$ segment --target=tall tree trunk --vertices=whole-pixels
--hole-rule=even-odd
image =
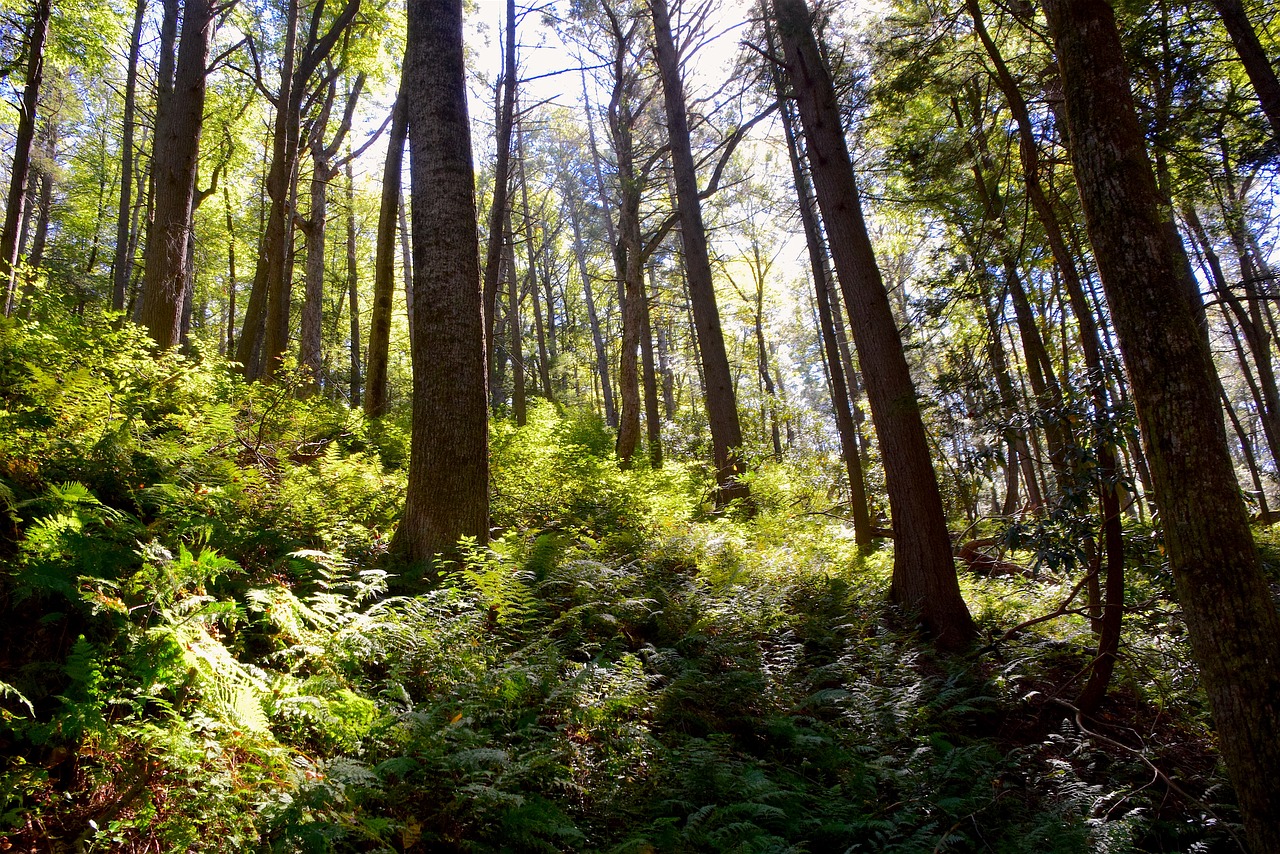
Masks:
[[[317,137],[312,143],[312,169],[309,218],[303,227],[306,240],[306,252],[304,264],[304,295],[299,321],[299,367],[306,377],[307,385],[317,389],[322,379],[322,320],[328,205],[327,190],[331,172]]]
[[[523,333],[520,307],[523,291],[516,267],[514,253],[514,237],[511,226],[511,220],[509,215],[505,223],[505,266],[508,282],[508,295],[507,313],[509,344],[509,355],[512,373],[512,413],[518,427],[527,424],[526,370],[523,343]]]
[[[790,101],[785,98],[781,75],[776,75],[774,81],[777,98],[780,102],[784,133],[787,142],[800,215],[808,252],[827,370],[830,379],[832,404],[849,484],[849,504],[853,519],[855,543],[860,550],[869,551],[874,545],[874,533],[867,496],[864,469],[845,371],[837,337],[825,249],[823,244],[810,182],[801,158],[795,126],[796,121]]]
[[[264,360],[264,341],[268,334],[269,316],[274,308],[277,322],[282,309],[287,314],[287,305],[280,306],[280,294],[270,295],[270,289],[283,290],[288,221],[292,214],[286,210],[291,194],[292,172],[291,150],[297,150],[299,129],[291,114],[293,74],[297,44],[299,0],[286,0],[285,43],[281,67],[281,82],[276,97],[276,112],[273,130],[270,165],[265,181],[265,190],[268,202],[266,223],[262,233],[258,259],[246,309],[236,360],[242,364],[247,378],[253,380],[270,373],[275,369]],[[273,275],[278,260],[279,274]],[[287,315],[284,321],[287,335]]]
[[[47,241],[51,211],[53,182],[48,170],[42,169],[38,173],[37,180],[38,194],[35,206],[36,220],[34,228],[31,251],[28,257],[29,271],[18,309],[24,318],[29,319],[33,308],[38,269],[42,266]]]
[[[488,475],[488,433],[483,294],[480,287],[473,164],[467,110],[461,0],[409,0],[405,75],[412,189],[414,262],[413,432],[405,514],[395,536],[394,547],[412,561],[425,561],[436,555],[457,558],[459,538],[469,535],[482,545],[487,542],[489,526]]]
[[[642,291],[641,295],[642,319],[640,334],[641,360],[645,408],[646,434],[650,464],[654,468],[662,468],[663,458],[661,426],[661,416],[659,407],[651,316],[651,307],[650,294]],[[649,264],[649,278],[652,292],[656,293],[656,279],[653,265]]]
[[[854,335],[884,464],[895,538],[895,555],[890,597],[901,606],[917,611],[943,648],[958,648],[970,642],[976,630],[960,592],[943,506],[916,395],[896,323],[867,232],[831,78],[821,58],[804,0],[774,0],[773,6],[806,137],[815,187]]]
[[[675,375],[670,363],[667,324],[665,318],[657,324],[655,345],[657,349],[658,365],[658,370],[662,377],[662,389],[664,412],[667,420],[674,420],[677,408],[675,393]],[[655,284],[655,298],[658,291]]]
[[[1237,791],[1250,843],[1256,851],[1280,851],[1280,788],[1273,783],[1280,775],[1280,703],[1280,620],[1263,574],[1239,491],[1218,406],[1217,377],[1189,295],[1178,284],[1182,250],[1161,227],[1160,198],[1135,109],[1113,11],[1104,0],[1044,0],[1061,70],[1072,160],[1095,255],[1132,386],[1170,560],[1193,651],[1200,668],[1227,768]]]
[[[132,210],[132,191],[135,178],[134,153],[137,71],[142,29],[146,10],[146,0],[136,0],[134,21],[131,36],[127,63],[125,92],[122,121],[120,188],[117,216],[115,252],[112,274],[113,285],[112,310],[124,311],[130,271],[133,265],[133,255],[130,251],[130,217]]]
[[[12,315],[17,273],[18,230],[22,220],[32,147],[36,128],[36,117],[43,74],[45,46],[51,13],[51,0],[35,0],[30,27],[27,34],[27,66],[23,94],[19,104],[19,114],[11,163],[10,184],[3,227],[0,231],[0,278],[5,290],[5,315]]]
[[[395,287],[395,264],[397,217],[401,194],[401,177],[404,145],[408,130],[403,81],[393,109],[389,142],[384,164],[375,252],[373,305],[370,322],[367,368],[367,386],[364,399],[364,411],[367,417],[376,418],[385,414],[388,400],[389,345]]]
[[[350,404],[352,408],[361,407],[361,368],[360,315],[357,247],[356,242],[356,228],[354,178],[351,157],[345,163],[347,212],[346,223],[346,265],[348,298],[350,317]]]
[[[602,399],[606,423],[615,428],[618,423],[612,384],[609,373],[609,363],[600,321],[596,306],[590,275],[586,261],[586,252],[582,235],[578,200],[570,183],[573,179],[566,175],[565,180],[568,207],[574,242],[574,252],[584,293],[584,297],[596,358],[596,372],[600,379]]]
[[[246,365],[246,373],[250,378],[271,377],[280,366],[290,338],[290,320],[294,210],[301,144],[301,124],[302,106],[308,95],[308,84],[317,78],[316,72],[329,56],[358,12],[360,0],[348,0],[322,35],[320,31],[322,6],[316,6],[310,18],[301,50],[298,49],[299,0],[287,0],[285,49],[281,69],[281,82],[278,94],[271,167],[267,179],[267,190],[271,203],[242,336],[238,360]],[[260,321],[263,329],[261,340],[244,334],[255,329]],[[265,317],[261,314],[265,302]]]
[[[180,344],[183,299],[187,278],[187,249],[194,198],[206,86],[206,71],[214,21],[211,0],[186,0],[184,6],[172,95],[160,99],[157,109],[152,165],[155,188],[155,213],[148,233],[144,256],[144,279],[139,318],[161,351]]]
[[[551,386],[549,362],[539,296],[537,247],[535,241],[536,228],[532,217],[529,200],[527,168],[522,125],[517,122],[515,130],[517,137],[517,149],[519,154],[522,212],[522,218],[528,270],[527,272],[533,305],[533,314],[539,357],[539,377],[543,396],[550,401],[554,400],[554,394]]]
[[[1280,140],[1280,80],[1264,50],[1253,27],[1246,14],[1241,0],[1210,0],[1219,13],[1257,95],[1263,111],[1271,125],[1273,134]]]
[[[229,359],[234,352],[235,348],[235,341],[234,337],[236,314],[237,281],[236,264],[236,245],[234,223],[228,186],[224,184],[223,190],[226,226],[228,239],[228,267],[226,333],[224,353]]]
[[[635,170],[632,133],[635,119],[631,111],[631,92],[625,90],[627,82],[618,59],[618,76],[610,109],[610,122],[616,156],[619,188],[617,242],[613,245],[616,277],[622,290],[622,329],[618,383],[620,410],[616,451],[621,467],[628,468],[639,443],[641,398],[639,373],[637,364],[644,314],[642,243],[640,216],[641,187]],[[618,56],[625,54],[625,48],[619,46]]]
[[[413,262],[408,221],[407,206],[403,190],[400,191],[398,210],[399,234],[401,250],[401,264],[404,281],[406,312],[411,320],[414,311]],[[415,331],[411,321],[408,325],[408,335],[410,347],[414,347]]]
[[[497,295],[505,242],[504,224],[507,220],[509,208],[510,160],[516,90],[518,85],[516,47],[516,21],[515,0],[507,0],[504,45],[504,68],[500,83],[502,90],[500,104],[496,117],[496,157],[494,187],[489,215],[488,245],[486,249],[483,284],[485,316],[485,336],[488,360],[492,363],[494,359],[494,331]]]
[[[748,499],[750,489],[738,477],[746,471],[740,452],[742,441],[735,391],[729,367],[714,289],[691,144],[680,63],[673,36],[666,0],[649,0],[654,21],[655,55],[662,81],[684,257],[688,286],[706,384],[706,403],[718,484],[717,505],[723,505],[734,499]]]

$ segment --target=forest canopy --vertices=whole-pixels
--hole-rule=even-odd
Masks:
[[[840,3],[809,0],[556,0],[542,5],[452,0],[0,0],[0,309],[0,850],[33,851],[1280,851],[1280,383],[1276,379],[1280,24],[1271,5],[1251,0]]]

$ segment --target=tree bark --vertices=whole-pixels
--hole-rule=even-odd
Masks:
[[[642,290],[641,295],[641,305],[642,311],[640,337],[642,379],[644,394],[646,433],[649,460],[652,468],[662,468],[663,456],[661,426],[661,416],[659,408],[651,316],[650,294]],[[650,290],[656,293],[656,281],[654,269],[650,264],[649,271]]]
[[[51,14],[51,0],[35,0],[32,19],[27,38],[27,65],[24,90],[20,102],[11,167],[10,184],[3,226],[0,230],[0,280],[4,285],[6,295],[4,308],[6,316],[11,315],[14,309],[18,255],[18,233],[23,214],[40,91],[44,70],[44,51]]]
[[[367,363],[367,386],[364,399],[364,412],[368,418],[377,418],[385,414],[388,400],[389,345],[395,286],[395,263],[397,216],[401,193],[401,177],[404,146],[408,130],[403,81],[393,109],[388,149],[385,157],[375,252],[373,304],[370,323]]]
[[[353,168],[350,157],[345,164],[347,213],[346,224],[346,249],[348,297],[350,318],[350,343],[349,347],[350,367],[350,406],[354,408],[361,406],[361,370],[360,313],[358,279],[358,261],[356,249],[356,220],[354,207],[355,201]]]
[[[129,277],[133,264],[133,255],[130,249],[130,221],[132,209],[132,191],[135,178],[134,153],[137,71],[142,29],[146,10],[146,0],[136,0],[134,20],[127,63],[126,81],[122,120],[120,195],[117,214],[115,254],[112,271],[113,288],[112,297],[112,310],[124,312]]]
[[[649,0],[654,21],[655,55],[662,81],[680,225],[680,232],[688,286],[706,385],[706,403],[717,478],[717,505],[722,506],[735,499],[749,499],[749,487],[738,478],[746,470],[740,455],[742,438],[734,386],[728,362],[709,260],[706,232],[702,216],[678,54],[676,49],[666,0]]]
[[[194,199],[205,98],[208,55],[214,24],[211,0],[186,0],[183,6],[181,31],[172,94],[160,99],[157,109],[152,165],[155,188],[155,211],[147,237],[144,255],[144,280],[139,319],[161,351],[180,344],[184,294],[187,278],[187,247]]]
[[[606,423],[613,428],[618,424],[612,384],[610,379],[608,358],[594,296],[590,275],[586,261],[586,252],[582,235],[578,200],[570,183],[572,179],[566,176],[565,181],[568,207],[574,242],[574,252],[584,293],[584,297],[596,358],[596,371],[600,379],[602,399]]]
[[[494,330],[499,279],[501,271],[505,241],[504,224],[507,220],[509,205],[510,159],[517,77],[515,0],[507,0],[504,47],[504,70],[500,82],[502,93],[495,132],[496,156],[494,187],[489,214],[488,243],[486,249],[483,284],[487,357],[491,364],[494,360]]]
[[[1218,11],[1258,97],[1261,107],[1269,122],[1276,138],[1280,140],[1280,81],[1258,38],[1256,33],[1244,10],[1241,0],[1211,0],[1212,4]]]
[[[1171,565],[1192,647],[1210,703],[1227,768],[1237,791],[1249,840],[1255,851],[1280,851],[1280,786],[1280,740],[1280,619],[1263,575],[1236,479],[1218,406],[1217,378],[1189,296],[1179,284],[1179,268],[1187,262],[1161,225],[1160,198],[1135,109],[1113,11],[1104,0],[1044,0],[1062,74],[1071,154],[1089,233],[1133,390]]]
[[[960,592],[943,506],[916,395],[900,337],[861,212],[861,206],[831,78],[821,58],[804,0],[774,0],[773,6],[806,137],[817,196],[848,311],[884,463],[896,548],[890,597],[899,605],[917,611],[941,647],[955,649],[970,643],[976,630]]]
[[[461,0],[409,0],[405,75],[412,193],[414,270],[413,423],[406,509],[393,546],[412,561],[459,557],[459,538],[472,537],[481,545],[488,540],[488,435],[484,311],[479,267],[473,166],[467,110]]]
[[[831,383],[832,404],[849,484],[849,503],[853,521],[855,543],[860,550],[871,550],[875,539],[867,496],[862,456],[835,325],[827,262],[810,183],[801,158],[795,128],[795,118],[789,101],[785,97],[780,74],[774,81],[777,96],[781,104],[784,133],[787,142],[800,215],[808,252],[827,370]]]

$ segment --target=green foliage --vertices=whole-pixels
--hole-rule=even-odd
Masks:
[[[1088,626],[1076,616],[1012,638],[980,662],[936,658],[883,607],[892,553],[859,554],[845,525],[825,512],[824,463],[761,464],[752,475],[757,514],[701,516],[708,483],[692,466],[618,471],[607,431],[595,416],[535,405],[526,428],[493,425],[495,517],[505,532],[417,596],[388,596],[391,579],[379,563],[404,490],[404,435],[388,421],[372,429],[347,409],[279,387],[247,387],[216,360],[154,359],[136,332],[54,318],[48,325],[0,323],[0,498],[15,530],[0,580],[0,649],[11,666],[0,685],[0,836],[103,850],[829,851],[1161,851],[1220,843],[1232,808],[1219,803],[1202,702],[1186,664],[1185,632],[1171,607],[1158,541],[1131,529],[1133,578],[1121,701],[1150,719],[1170,748],[1154,760],[1179,769],[1208,805],[1166,804],[1140,763],[1090,740],[1043,699],[1069,686],[1087,660]],[[990,634],[1049,609],[1069,588],[1046,574],[1040,579],[965,579],[965,593]]]

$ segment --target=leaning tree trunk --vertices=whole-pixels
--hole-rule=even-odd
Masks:
[[[10,185],[3,227],[0,231],[0,280],[5,290],[5,315],[12,315],[17,271],[18,233],[23,214],[31,151],[35,133],[37,108],[44,67],[44,50],[51,14],[51,0],[36,0],[27,45],[27,67],[24,90],[20,104],[11,167]]]
[[[173,92],[158,104],[152,162],[155,190],[155,212],[147,238],[144,256],[144,280],[139,319],[162,351],[180,344],[184,293],[187,279],[187,250],[194,197],[205,99],[207,66],[214,11],[211,0],[187,0],[184,5]]]
[[[1248,836],[1255,852],[1280,851],[1280,786],[1280,739],[1280,617],[1263,574],[1237,483],[1218,406],[1217,377],[1189,295],[1179,284],[1179,267],[1187,265],[1180,246],[1170,241],[1161,225],[1160,198],[1137,117],[1113,10],[1104,0],[1044,0],[1063,81],[1070,151],[1094,252],[1132,386],[1169,557],[1193,651],[1200,668],[1227,768],[1238,794]]]
[[[385,414],[388,400],[388,373],[390,333],[395,286],[395,262],[397,219],[400,198],[403,151],[408,128],[403,85],[393,108],[390,136],[384,165],[375,254],[373,305],[370,322],[368,356],[366,361],[367,379],[364,401],[365,416],[375,418]]]
[[[821,57],[804,0],[774,0],[773,6],[808,145],[816,192],[848,311],[884,463],[896,548],[890,597],[901,606],[917,611],[942,648],[959,648],[974,638],[974,624],[960,593],[943,506],[919,406],[896,323],[865,226],[833,84]]]
[[[395,548],[412,561],[425,561],[437,555],[457,557],[462,536],[487,543],[489,526],[488,475],[488,433],[484,315],[479,266],[473,166],[467,108],[461,0],[409,0],[405,74],[411,171],[415,338],[412,355],[414,382],[411,456],[405,514],[395,537]]]
[[[733,499],[749,499],[749,487],[738,478],[746,470],[741,454],[742,437],[734,385],[728,361],[711,272],[706,231],[702,216],[679,59],[674,40],[666,0],[649,0],[654,20],[655,56],[662,80],[672,163],[688,287],[706,385],[706,402],[718,487],[716,501],[721,507]]]
[[[1218,11],[1258,97],[1263,111],[1271,125],[1273,133],[1280,140],[1280,80],[1264,50],[1240,0],[1210,0]]]

